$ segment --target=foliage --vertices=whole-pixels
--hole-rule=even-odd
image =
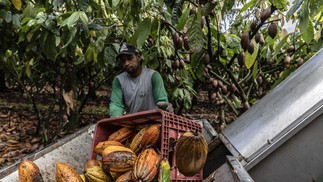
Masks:
[[[194,105],[193,101],[201,89],[209,91],[210,101],[217,105],[219,113],[232,111],[238,116],[245,111],[319,50],[321,49],[323,41],[322,35],[323,7],[319,0],[309,1],[295,0],[288,10],[286,0],[270,0],[230,1],[176,0],[136,0],[110,1],[96,0],[62,1],[58,0],[40,1],[0,0],[0,24],[1,40],[0,69],[5,67],[8,83],[18,83],[33,103],[39,119],[40,133],[49,130],[45,123],[56,111],[60,115],[62,126],[76,127],[80,124],[79,117],[88,98],[98,88],[103,85],[109,86],[111,79],[120,70],[115,60],[116,54],[121,42],[126,41],[137,45],[141,51],[144,65],[160,71],[164,79],[169,95],[179,114],[184,110],[188,110]],[[46,114],[38,110],[35,99],[41,91],[47,91],[53,94],[52,103]],[[287,21],[293,22],[296,26],[294,31],[288,32],[283,28]],[[224,117],[220,117],[222,123],[230,122]],[[54,110],[55,105],[60,106],[58,111]],[[225,17],[232,17],[231,22]],[[15,80],[9,80],[14,76]],[[248,36],[244,39],[243,34]]]

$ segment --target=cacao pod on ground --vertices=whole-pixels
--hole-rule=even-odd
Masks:
[[[200,133],[190,131],[186,131],[179,138],[175,147],[176,159],[176,167],[178,168],[179,172],[186,176],[193,176],[196,174],[203,168],[207,158],[208,148],[207,142],[206,141],[203,135]]]

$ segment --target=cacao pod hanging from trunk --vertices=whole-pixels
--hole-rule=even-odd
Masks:
[[[178,140],[175,148],[176,162],[176,167],[178,168],[179,172],[186,176],[193,176],[196,174],[203,168],[207,158],[208,148],[207,142],[206,141],[203,135],[200,133],[190,131],[186,131],[186,132],[182,134]]]

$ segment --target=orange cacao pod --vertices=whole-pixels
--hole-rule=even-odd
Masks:
[[[144,147],[156,144],[159,140],[161,135],[161,124],[155,124],[150,126],[149,126],[145,133],[144,134],[141,141],[141,146]]]
[[[124,127],[123,127],[119,129],[113,133],[108,137],[108,141],[117,141],[121,143],[125,142],[133,136],[135,135],[136,131],[134,128]]]
[[[207,156],[208,150],[208,146],[206,141],[202,134],[189,131],[187,131],[181,135],[177,142],[175,150],[176,150],[176,167],[178,168],[179,172],[186,176],[193,176],[201,170],[204,166]]]
[[[117,141],[112,141],[106,140],[108,141],[99,142],[94,149],[94,152],[102,156],[102,153],[104,149],[108,146],[113,146],[111,145],[118,146],[123,146],[123,144]]]
[[[128,182],[132,181],[132,175],[133,171],[131,170],[123,174],[116,179],[116,182]]]
[[[132,169],[135,161],[137,157],[133,151],[126,147],[120,146],[107,146],[109,147],[105,148],[102,154],[102,158],[103,168],[106,170],[114,172],[126,172]]]
[[[18,173],[19,179],[20,182],[41,182],[43,181],[42,178],[40,171],[38,167],[33,161],[27,160],[23,160],[19,165]]]
[[[129,148],[137,154],[138,154],[141,149],[142,149],[141,142],[142,139],[146,131],[148,130],[149,126],[142,128],[134,137],[132,140]]]
[[[83,182],[82,178],[81,177],[75,169],[69,165],[65,163],[61,162],[56,162],[56,182],[72,182],[70,181],[77,182]]]
[[[153,180],[156,175],[158,171],[158,167],[160,158],[159,154],[152,148],[147,148],[140,153],[135,163],[133,170],[133,179],[136,181],[149,182]]]

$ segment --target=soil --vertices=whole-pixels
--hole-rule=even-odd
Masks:
[[[0,93],[0,166],[0,170],[3,168],[28,155],[44,148],[43,139],[34,136],[36,131],[37,119],[29,101],[24,94],[18,91],[8,91],[4,93]],[[218,120],[218,114],[215,105],[209,101],[206,92],[201,92],[194,107],[189,111],[182,112],[182,116],[192,119],[207,119],[217,132],[221,131],[221,126]],[[102,90],[96,93],[97,97],[93,100],[90,100],[84,110],[87,110],[82,115],[83,126],[89,124],[94,123],[103,118],[107,117],[107,112],[105,112],[109,101],[109,92],[106,90]],[[48,103],[48,96],[43,95],[38,98],[40,98],[39,103],[46,105]],[[50,121],[51,128],[57,128],[58,118],[53,117]],[[58,133],[58,138],[61,138],[76,131],[66,131]]]

